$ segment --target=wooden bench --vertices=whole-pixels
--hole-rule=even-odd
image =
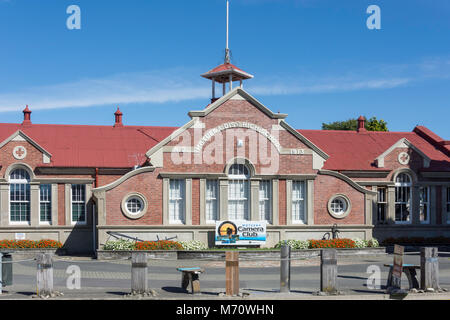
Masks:
[[[421,268],[417,265],[407,264],[403,264],[402,270],[403,272],[406,276],[408,280],[409,284],[409,289],[419,289],[419,283],[417,279],[417,274],[416,270]],[[387,283],[387,288],[393,287],[392,286],[392,281],[393,265],[391,264],[385,264],[384,266],[390,268]]]
[[[177,268],[178,271],[182,272],[181,287],[186,291],[190,283],[191,285],[191,293],[194,294],[199,294],[200,292],[200,285],[199,274],[203,273],[204,271],[202,268],[198,267],[191,267],[187,268]]]

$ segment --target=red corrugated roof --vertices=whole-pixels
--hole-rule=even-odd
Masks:
[[[28,126],[17,124],[0,124],[0,142],[6,140],[19,129],[52,155],[51,164],[42,166],[71,167],[128,168],[141,164],[146,159],[145,153],[154,146],[175,131],[178,127],[136,126],[125,126],[121,128],[115,128],[111,126],[33,124]],[[412,132],[368,132],[360,133],[352,131],[314,130],[297,130],[331,157],[325,162],[324,169],[335,170],[386,170],[375,166],[374,160],[401,139],[405,138],[431,159],[430,167],[423,170],[432,171],[450,171],[450,157],[446,155],[439,144],[444,140],[425,127],[418,127]]]
[[[18,130],[20,130],[46,150],[52,154],[51,163],[43,166],[68,167],[90,167],[113,168],[127,168],[139,165],[146,159],[145,153],[162,139],[178,128],[171,127],[141,127],[127,126],[120,128],[108,126],[74,125],[56,125],[34,124],[25,127],[19,124],[0,124],[0,142],[8,138]],[[145,134],[141,131],[145,130]]]
[[[431,159],[430,167],[423,170],[428,171],[450,171],[450,158],[440,150],[438,146],[434,145],[426,140],[415,132],[372,132],[368,131],[361,133],[354,131],[316,130],[297,130],[331,157],[325,162],[324,169],[333,170],[386,170],[383,168],[377,168],[374,162],[374,160],[401,139],[405,138],[425,154]]]
[[[233,69],[237,71],[247,73],[241,69],[230,63],[225,63],[218,66],[207,72],[208,73],[214,73],[229,70],[233,70]]]

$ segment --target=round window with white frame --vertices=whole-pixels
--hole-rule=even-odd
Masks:
[[[340,219],[345,218],[350,213],[351,209],[351,203],[348,197],[342,194],[337,194],[330,198],[330,199],[328,203],[328,210],[329,214],[335,218]]]
[[[146,214],[148,208],[148,204],[146,198],[142,194],[138,193],[130,193],[123,199],[121,205],[122,211],[124,215],[131,219],[137,219],[141,217]]]

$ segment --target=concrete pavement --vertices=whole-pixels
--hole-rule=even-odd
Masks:
[[[374,257],[344,258],[338,260],[338,285],[343,294],[336,296],[317,296],[313,294],[319,290],[319,282],[320,276],[318,259],[293,260],[291,271],[291,294],[278,293],[280,278],[278,261],[240,261],[240,287],[244,297],[232,297],[233,300],[338,300],[384,300],[392,298],[384,292],[388,270],[382,264],[392,263],[392,255]],[[130,292],[131,273],[130,260],[114,261],[100,261],[83,257],[55,257],[54,268],[54,288],[65,295],[50,299],[93,300],[143,299],[141,297],[130,298],[126,295]],[[231,298],[220,295],[225,291],[225,275],[224,262],[207,260],[149,260],[149,287],[156,291],[156,296],[143,298],[153,300],[228,300]],[[14,274],[13,285],[4,289],[5,293],[0,296],[0,300],[8,299],[21,300],[33,299],[36,289],[36,264],[32,261],[13,263]],[[202,294],[193,296],[180,289],[181,275],[175,268],[183,266],[202,266],[206,272],[200,276]],[[450,253],[441,253],[439,258],[440,268],[440,286],[445,289],[450,289]],[[67,282],[70,276],[67,272],[68,266],[77,266],[81,272],[80,289],[69,289]],[[450,293],[422,293],[408,294],[405,300],[450,299]],[[379,288],[371,290],[367,280],[373,274],[367,272],[370,266],[379,266]],[[405,263],[420,264],[420,255],[408,252],[405,256]],[[402,282],[402,287],[407,288],[406,277]]]

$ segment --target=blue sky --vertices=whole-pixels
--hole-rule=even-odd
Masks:
[[[28,104],[31,110],[33,123],[86,124],[112,125],[118,104],[124,115],[124,123],[130,125],[181,126],[189,120],[187,111],[203,109],[210,101],[210,82],[199,75],[223,62],[225,42],[225,0],[113,0],[0,0],[0,122],[22,122],[22,109]],[[230,45],[233,63],[256,77],[245,84],[245,89],[272,110],[288,114],[287,122],[298,129],[320,129],[322,123],[355,118],[362,115],[384,119],[391,131],[410,131],[418,124],[426,126],[445,139],[450,139],[450,1],[404,0],[344,0],[231,0],[230,29]],[[378,5],[381,10],[381,30],[369,30],[366,25],[368,5]],[[67,7],[74,4],[81,8],[81,30],[67,30]]]

